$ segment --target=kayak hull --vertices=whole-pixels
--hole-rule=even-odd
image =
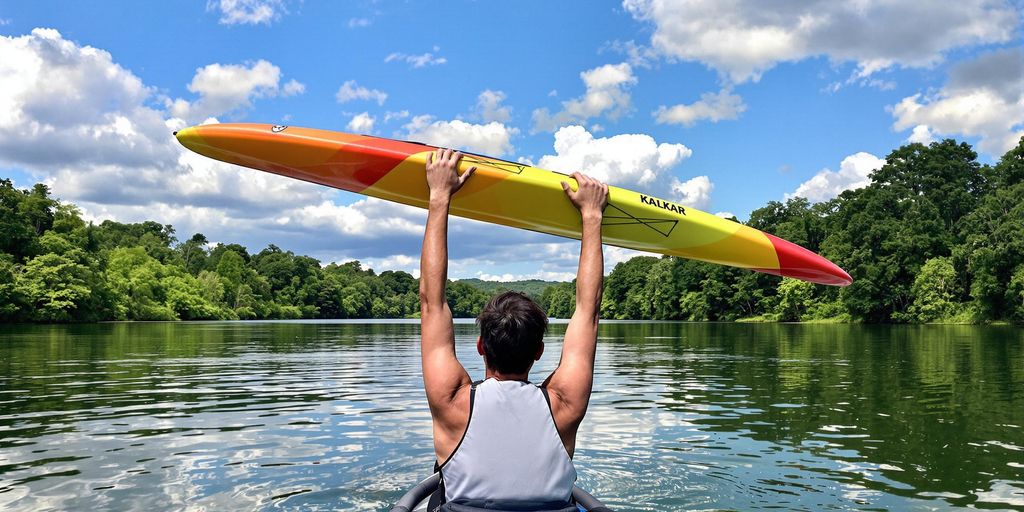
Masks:
[[[242,123],[230,123],[195,126],[175,133],[178,140],[190,150],[221,161],[425,209],[429,194],[424,176],[426,157],[437,148],[428,145],[377,137],[305,128]],[[602,228],[602,242],[611,245],[732,266],[829,285],[844,286],[853,282],[848,274],[830,261],[799,246],[741,224],[705,212],[631,190],[611,186]],[[575,183],[570,176],[521,164],[468,153],[461,162],[460,173],[475,165],[477,172],[453,198],[450,213],[466,218],[577,239],[581,236],[580,215],[565,197],[561,182]]]

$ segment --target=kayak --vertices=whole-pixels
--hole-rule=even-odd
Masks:
[[[174,133],[184,147],[213,159],[420,208],[428,206],[428,191],[424,174],[425,159],[437,147],[408,141],[291,126],[239,123],[197,125]],[[827,285],[846,286],[853,281],[847,273],[832,262],[800,246],[745,225],[700,210],[632,190],[611,186],[602,226],[602,240],[605,244],[738,267]],[[561,182],[574,183],[570,176],[520,163],[467,153],[459,165],[462,172],[475,165],[477,172],[454,197],[450,209],[452,215],[575,239],[582,237],[579,213],[566,198]]]
[[[389,511],[394,512],[408,512],[425,511],[430,496],[438,489],[440,481],[440,473],[435,473],[419,483],[404,494]],[[573,487],[572,498],[580,511],[597,512],[611,512],[611,510],[596,498],[577,486]]]

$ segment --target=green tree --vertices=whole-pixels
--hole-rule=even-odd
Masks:
[[[196,233],[188,240],[178,245],[177,248],[178,255],[186,271],[193,275],[198,275],[202,270],[206,268],[206,261],[208,256],[206,247],[209,243],[208,239],[201,233]]]
[[[454,317],[459,318],[471,318],[476,317],[490,298],[490,296],[482,291],[468,284],[459,282],[449,282],[446,288],[447,296],[447,301]]]
[[[114,298],[113,305],[114,314],[117,319],[144,320],[175,320],[179,317],[166,303],[165,279],[171,275],[170,269],[148,254],[143,247],[120,247],[110,252],[107,265],[106,280]]]
[[[907,310],[906,319],[911,321],[924,323],[945,320],[954,315],[959,309],[959,305],[955,300],[956,273],[951,258],[945,257],[938,257],[927,260],[915,279],[912,288],[913,302]]]
[[[35,321],[50,322],[68,322],[94,319],[94,313],[88,309],[94,292],[92,286],[96,282],[91,269],[86,265],[81,263],[72,255],[50,253],[37,256],[28,261],[16,281],[16,293],[23,297],[28,306],[27,319]]]
[[[17,319],[22,308],[22,299],[19,295],[16,280],[16,274],[18,270],[11,255],[0,253],[0,321],[11,321]]]
[[[646,281],[646,277],[652,266],[657,263],[658,258],[646,256],[640,256],[617,264],[605,280],[601,309],[602,316],[606,318],[621,319],[640,318],[640,305],[643,301],[642,291]]]
[[[778,300],[776,304],[774,312],[779,321],[801,321],[812,303],[812,297],[815,285],[811,283],[794,279],[784,278],[778,287]]]
[[[17,262],[23,262],[28,258],[39,254],[38,237],[52,225],[53,211],[57,202],[49,198],[47,186],[38,183],[33,189],[24,191],[16,189],[10,179],[0,179],[0,252],[11,254]]]
[[[1006,298],[1007,310],[1007,318],[1016,323],[1020,324],[1024,324],[1024,265],[1019,265],[1013,273],[1007,287]]]
[[[575,293],[576,285],[575,280],[567,283],[560,283],[546,288],[542,294],[540,303],[549,317],[566,319],[571,318],[574,313],[575,307]]]

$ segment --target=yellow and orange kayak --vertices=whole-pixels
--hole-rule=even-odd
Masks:
[[[298,127],[263,124],[232,123],[195,126],[176,132],[177,139],[188,149],[217,160],[421,208],[427,207],[428,191],[424,175],[426,156],[437,148],[413,142]],[[727,265],[829,285],[844,286],[853,282],[848,274],[830,261],[795,244],[732,221],[656,197],[612,186],[602,228],[603,242],[611,245]],[[578,239],[582,230],[579,214],[563,194],[561,181],[574,182],[567,175],[481,155],[467,154],[462,160],[460,173],[475,165],[478,171],[453,198],[451,214],[476,220]]]

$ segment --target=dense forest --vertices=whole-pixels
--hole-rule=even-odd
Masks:
[[[928,145],[910,144],[893,151],[865,188],[846,191],[833,200],[812,204],[802,198],[770,203],[752,213],[748,224],[818,252],[847,270],[855,280],[849,288],[826,287],[733,268],[670,257],[637,257],[617,265],[606,278],[602,312],[604,318],[629,319],[904,322],[1024,322],[1024,139],[994,166],[980,164],[971,146],[948,139]],[[0,321],[71,322],[109,320],[161,320],[297,318],[392,318],[418,315],[418,281],[407,272],[366,270],[358,261],[323,266],[319,260],[270,246],[254,254],[238,244],[210,244],[201,233],[179,242],[172,226],[150,221],[132,224],[105,221],[97,225],[85,222],[74,205],[54,200],[44,184],[20,191],[8,180],[0,180]],[[449,284],[447,298],[456,317],[474,317],[490,295],[504,287],[521,290],[539,299],[552,317],[571,317],[574,300],[574,283],[523,282],[506,285],[467,279]]]

